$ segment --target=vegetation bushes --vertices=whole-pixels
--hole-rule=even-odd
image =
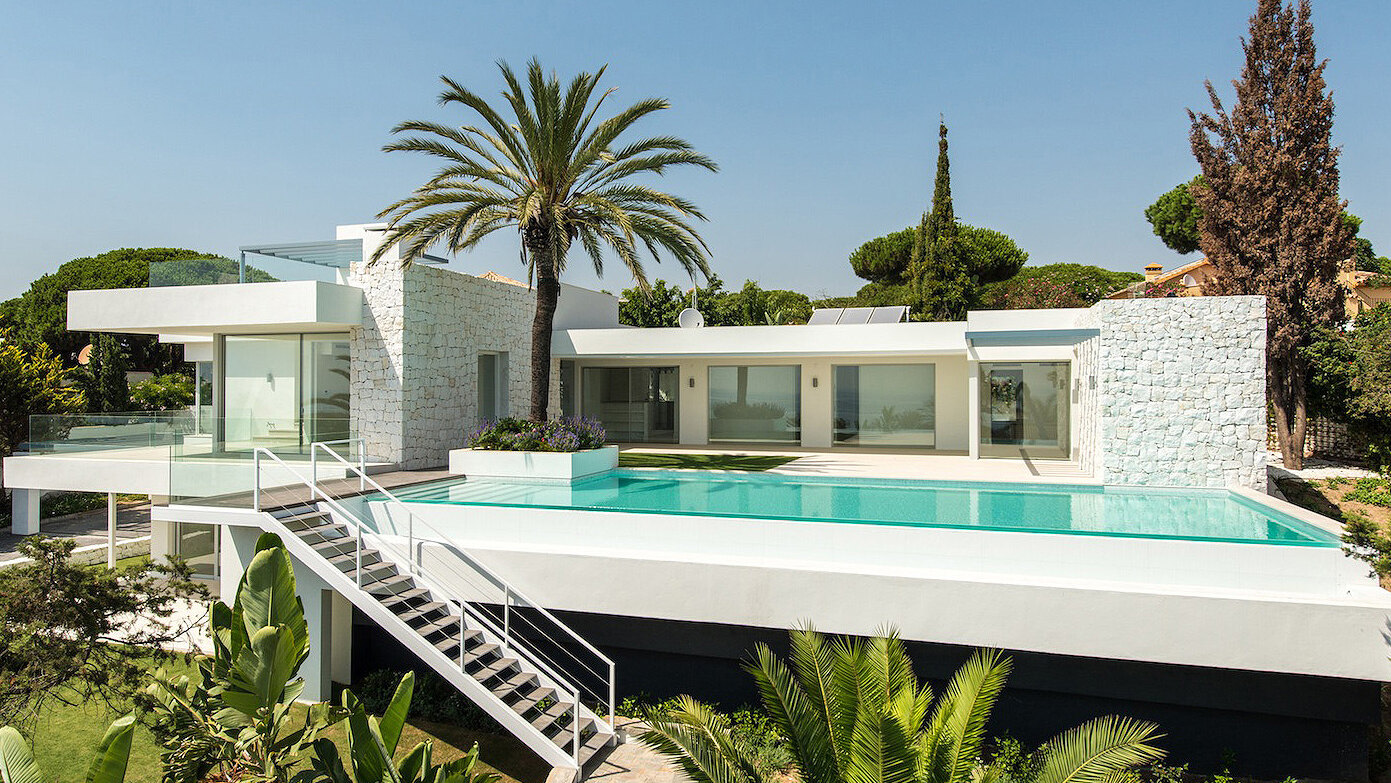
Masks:
[[[465,697],[452,685],[432,671],[426,670],[415,675],[414,695],[410,705],[409,716],[423,720],[453,724],[462,728],[485,732],[497,732],[501,730],[498,723],[482,709]],[[353,687],[367,712],[382,713],[386,711],[405,673],[391,670],[379,670],[369,674]]]
[[[983,762],[989,716],[1010,672],[1010,662],[995,652],[979,651],[956,673],[940,696],[917,680],[902,644],[893,634],[867,639],[827,639],[809,629],[792,631],[787,663],[760,644],[750,667],[770,723],[782,740],[798,779],[823,783],[968,783],[1004,780],[1007,774],[999,759]],[[695,783],[763,783],[779,779],[779,772],[733,725],[730,718],[688,697],[680,697],[672,707],[648,715],[651,726],[641,738],[680,766]],[[1109,715],[1070,729],[1044,744],[1028,763],[1033,783],[1118,780],[1162,758],[1163,753],[1151,743],[1159,737],[1153,725]]]
[[[803,323],[811,316],[812,304],[806,295],[787,290],[763,289],[754,281],[746,281],[738,291],[726,291],[720,278],[711,274],[707,285],[696,289],[694,301],[688,292],[660,279],[645,289],[637,286],[622,290],[619,307],[619,319],[621,324],[643,327],[677,327],[679,313],[684,309],[693,306],[700,311],[708,326],[740,326]]]
[[[71,563],[74,540],[33,538],[19,542],[18,552],[30,561],[0,570],[0,658],[0,724],[27,724],[49,700],[71,704],[100,703],[120,712],[127,711],[146,685],[149,665],[174,660],[176,655],[162,649],[188,632],[190,625],[177,620],[175,613],[186,601],[202,599],[205,589],[190,580],[185,566],[141,564],[111,570],[89,568]],[[146,618],[138,627],[129,625],[131,616]],[[119,635],[124,644],[110,643]]]
[[[432,762],[432,742],[424,741],[397,760],[396,751],[411,706],[414,678],[409,674],[401,678],[379,718],[368,714],[368,707],[350,691],[343,692],[340,705],[311,704],[296,725],[296,700],[304,689],[304,680],[296,675],[311,651],[309,633],[289,556],[277,536],[262,534],[231,606],[217,601],[210,614],[214,655],[200,660],[194,677],[160,669],[146,691],[154,720],[153,730],[162,747],[164,783],[197,783],[211,777],[273,783],[310,780],[349,783],[494,783],[499,776],[472,771],[477,759],[477,746],[462,759],[442,764]],[[347,766],[325,731],[341,721],[347,722],[349,757]]]
[[[193,404],[195,397],[192,377],[179,373],[160,374],[130,386],[129,398],[134,409],[142,411],[169,411],[180,410]]]
[[[601,424],[595,420],[583,417],[575,417],[537,422],[515,418],[504,418],[484,424],[466,438],[470,448],[484,450],[558,452],[573,452],[599,448],[604,445],[606,434]]]

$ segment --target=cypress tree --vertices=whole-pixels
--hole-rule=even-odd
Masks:
[[[1341,213],[1347,204],[1339,199],[1338,148],[1332,145],[1333,102],[1322,75],[1327,62],[1317,60],[1309,0],[1300,0],[1294,9],[1281,0],[1260,0],[1243,43],[1245,62],[1241,78],[1233,82],[1237,101],[1228,114],[1209,81],[1206,85],[1214,114],[1190,114],[1192,150],[1202,170],[1204,185],[1189,187],[1202,212],[1198,223],[1200,248],[1215,267],[1216,277],[1204,286],[1209,294],[1264,295],[1267,305],[1267,386],[1285,466],[1296,470],[1302,466],[1307,416],[1307,362],[1304,352],[1318,329],[1336,326],[1344,320],[1342,292],[1337,280],[1339,265],[1354,255],[1353,234]]]
[[[92,360],[94,381],[90,403],[93,412],[106,413],[124,411],[129,408],[129,389],[126,376],[126,362],[118,340],[111,334],[97,334],[93,343]]]
[[[931,213],[925,215],[919,229],[914,251],[917,263],[913,265],[920,304],[918,316],[925,320],[963,320],[973,298],[974,286],[959,239],[951,193],[947,130],[943,120],[939,125],[939,149]]]

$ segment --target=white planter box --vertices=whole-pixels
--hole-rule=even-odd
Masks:
[[[569,453],[458,449],[449,451],[449,473],[475,477],[498,477],[561,480],[569,481],[613,470],[618,465],[618,446],[606,446],[596,449]]]

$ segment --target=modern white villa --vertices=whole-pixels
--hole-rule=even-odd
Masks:
[[[4,461],[17,532],[39,532],[38,495],[51,490],[144,493],[156,497],[154,552],[183,556],[230,594],[261,531],[279,533],[294,556],[315,643],[306,697],[327,697],[331,686],[376,668],[432,667],[557,768],[578,767],[615,738],[610,712],[615,695],[692,693],[734,705],[753,697],[739,664],[756,640],[780,645],[788,627],[809,619],[827,633],[869,634],[895,624],[927,677],[944,677],[976,646],[1004,648],[1017,666],[999,714],[1007,730],[1027,740],[1108,711],[1159,721],[1174,759],[1217,768],[1229,752],[1243,774],[1351,779],[1366,776],[1368,726],[1380,719],[1380,683],[1391,680],[1387,634],[1391,596],[1341,551],[1337,524],[1266,494],[1265,302],[1252,296],[1103,301],[1088,309],[971,312],[963,323],[909,323],[893,310],[820,311],[809,325],[640,329],[621,326],[614,296],[565,285],[554,325],[552,414],[599,419],[615,444],[652,450],[772,451],[804,457],[763,474],[617,469],[572,482],[448,474],[449,456],[481,422],[527,410],[533,292],[504,278],[470,276],[432,265],[367,264],[383,227],[351,224],[329,241],[243,247],[244,260],[273,257],[328,271],[329,279],[71,292],[70,330],[158,335],[197,362],[201,398],[191,417],[114,425],[77,420],[36,421],[30,451]]]

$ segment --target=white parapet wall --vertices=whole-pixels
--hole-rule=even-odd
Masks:
[[[884,622],[894,622],[907,639],[1081,656],[1382,681],[1391,676],[1382,636],[1391,598],[1336,546],[1300,546],[775,520],[412,503],[411,510],[550,609],[781,629],[812,618],[824,631],[870,635]],[[437,574],[459,573],[446,549],[426,545],[425,559],[442,559]],[[401,516],[374,502],[371,509],[384,532],[401,525]],[[614,585],[642,585],[640,590],[614,589]],[[413,527],[416,542],[431,537]]]

